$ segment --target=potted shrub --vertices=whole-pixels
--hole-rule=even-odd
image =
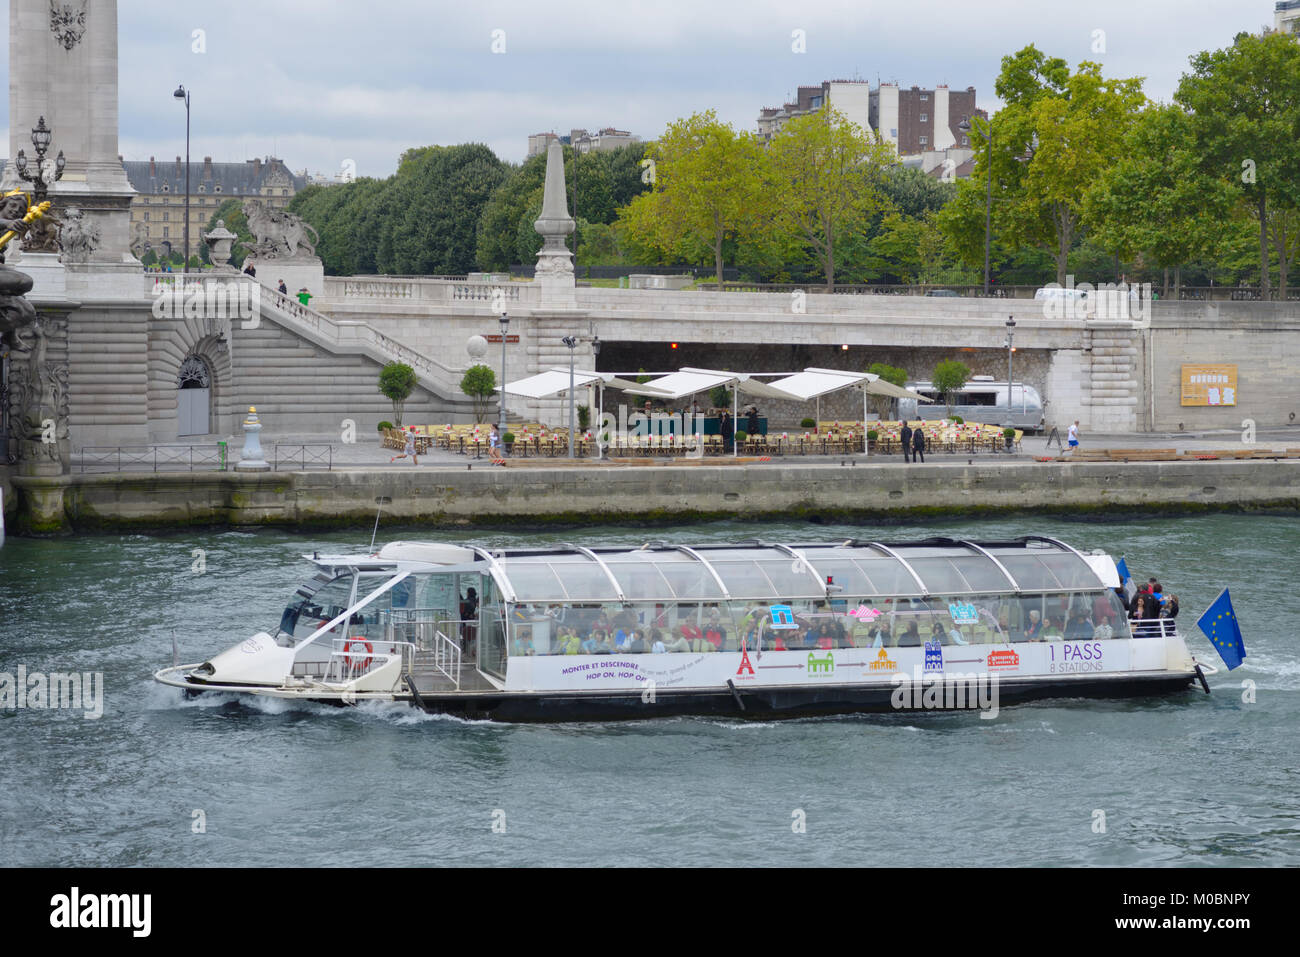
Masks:
[[[1008,427],[1003,429],[1003,433],[1007,450],[1012,451],[1015,437],[1015,429]]]
[[[880,433],[876,429],[867,430],[868,447],[869,449],[875,447]]]
[[[512,447],[515,441],[515,436],[513,432],[507,431],[502,437],[503,444],[508,455],[512,451]]]
[[[385,430],[394,428],[393,423],[386,421],[380,421],[377,426],[377,432],[383,433]]]
[[[588,406],[579,404],[576,408],[576,414],[578,429],[585,432],[589,428],[590,422],[590,410]]]
[[[952,420],[955,425],[964,425],[964,419],[959,416],[954,416]]]
[[[800,423],[800,427],[804,429],[816,429],[816,423],[814,419],[810,417],[804,417]]]

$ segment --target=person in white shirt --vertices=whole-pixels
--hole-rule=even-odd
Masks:
[[[1078,430],[1079,432],[1079,421],[1077,420],[1068,428],[1068,445],[1069,449],[1074,450],[1079,447]]]

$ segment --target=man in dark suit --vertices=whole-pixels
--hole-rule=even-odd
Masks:
[[[905,463],[911,462],[910,455],[912,444],[913,431],[908,423],[904,420],[900,433],[900,437]]]
[[[913,431],[912,440],[913,458],[912,459],[913,463],[918,461],[924,464],[925,438],[925,434],[922,427],[920,425]]]

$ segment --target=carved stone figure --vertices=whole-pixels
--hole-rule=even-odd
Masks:
[[[59,4],[51,0],[50,7],[50,28],[56,39],[69,52],[81,41],[86,29],[86,8],[84,0],[80,4],[66,3]]]
[[[233,243],[238,238],[236,234],[227,229],[223,219],[218,219],[215,227],[212,231],[202,234],[202,238],[209,248],[209,260],[216,271],[236,271],[229,264]]]
[[[65,211],[59,237],[59,241],[63,250],[63,262],[86,262],[98,247],[100,240],[100,231],[97,224],[85,220],[82,212],[79,208],[71,207]]]
[[[572,255],[565,243],[565,238],[574,231],[576,225],[567,212],[563,157],[559,141],[552,139],[548,147],[542,211],[534,226],[543,239],[543,245],[538,254],[535,278],[557,286],[574,286],[574,271]]]
[[[283,210],[272,209],[255,200],[246,200],[242,207],[255,242],[242,244],[255,254],[259,260],[295,260],[310,259],[315,256],[315,246],[319,241],[318,235],[313,228],[296,215]]]
[[[137,222],[132,225],[129,247],[132,254],[138,258],[142,258],[149,248],[148,227],[144,222]]]

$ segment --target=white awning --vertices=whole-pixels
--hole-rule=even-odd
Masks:
[[[719,386],[733,386],[740,392],[754,396],[776,399],[790,399],[796,396],[750,377],[749,374],[684,367],[678,371],[644,384],[635,384],[623,390],[628,393],[675,400],[710,390]]]
[[[914,398],[925,403],[934,401],[915,392],[895,385],[875,375],[868,373],[810,367],[799,373],[769,383],[770,387],[786,393],[791,397],[806,401],[846,388],[862,388],[870,395],[881,395],[899,398]]]
[[[507,394],[536,399],[551,397],[568,392],[570,385],[570,374],[568,369],[555,368],[531,377],[506,384],[503,389]],[[625,390],[631,387],[646,388],[653,388],[653,386],[639,386],[634,381],[621,379],[610,373],[600,373],[582,370],[573,370],[573,385],[576,390],[601,381],[608,386]],[[650,395],[661,396],[659,392],[646,392]],[[494,391],[503,391],[499,386]]]

